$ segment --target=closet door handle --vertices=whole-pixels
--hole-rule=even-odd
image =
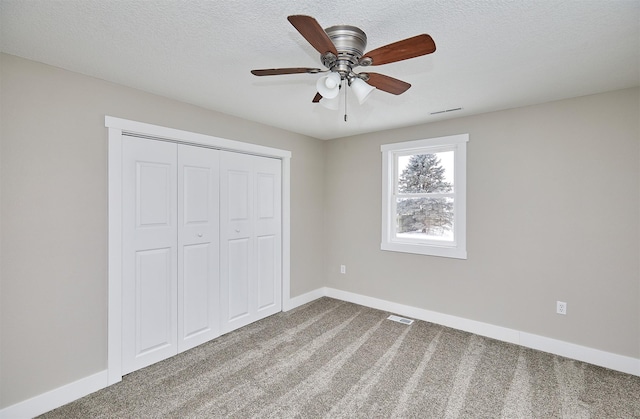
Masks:
[[[235,231],[237,233],[239,233],[241,230],[238,228],[236,228]]]
[[[203,233],[198,233],[197,236],[201,238],[202,236],[203,238]]]

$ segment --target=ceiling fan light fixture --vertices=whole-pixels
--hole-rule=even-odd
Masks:
[[[320,77],[316,85],[318,93],[320,93],[324,99],[332,99],[338,96],[341,80],[340,73],[332,72],[327,75]]]
[[[359,103],[363,104],[369,96],[376,88],[368,84],[361,79],[357,77],[350,81],[350,85]]]

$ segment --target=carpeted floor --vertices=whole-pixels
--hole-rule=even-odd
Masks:
[[[43,415],[43,418],[192,418],[227,417],[314,418],[318,417],[405,418],[640,418],[640,378],[421,321],[409,326],[387,320],[388,313],[328,298],[323,298],[291,311],[278,314],[233,332],[167,360],[125,376],[122,382]]]

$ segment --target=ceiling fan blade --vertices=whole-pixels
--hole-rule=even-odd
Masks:
[[[317,103],[322,99],[322,95],[320,93],[316,93],[316,94],[312,101],[313,103]]]
[[[316,68],[278,68],[274,69],[265,69],[251,70],[252,75],[260,76],[283,75],[289,74],[308,73],[312,74],[322,72],[323,70]]]
[[[381,74],[375,73],[360,73],[365,74],[369,77],[366,82],[380,90],[397,95],[402,94],[411,87],[411,84],[395,78]]]
[[[426,34],[422,34],[399,41],[373,50],[363,55],[363,59],[369,57],[372,61],[371,65],[379,65],[391,63],[424,55],[432,53],[437,49],[432,38]]]
[[[292,15],[287,18],[289,21],[298,31],[320,54],[324,54],[330,52],[337,56],[338,54],[336,47],[324,30],[313,17],[302,15]]]

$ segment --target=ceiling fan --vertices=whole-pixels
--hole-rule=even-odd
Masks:
[[[391,63],[433,53],[437,49],[433,40],[428,34],[422,34],[386,45],[365,53],[367,38],[365,33],[355,26],[339,25],[323,29],[313,17],[302,15],[292,15],[287,18],[303,37],[321,54],[320,58],[323,65],[328,69],[298,67],[294,68],[259,69],[250,72],[257,76],[267,76],[306,73],[310,74],[327,73],[318,80],[316,85],[318,92],[312,100],[315,104],[319,102],[332,109],[337,109],[337,97],[343,82],[350,86],[361,104],[375,88],[396,95],[402,94],[412,86],[408,83],[379,73],[367,72],[354,73],[354,69],[359,66],[364,67]]]

